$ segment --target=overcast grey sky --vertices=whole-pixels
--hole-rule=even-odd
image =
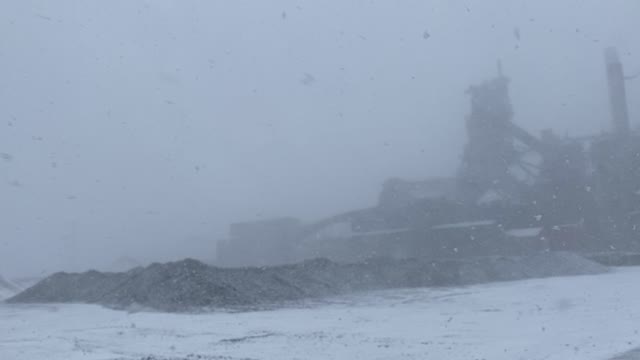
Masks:
[[[464,117],[469,108],[463,91],[471,84],[494,75],[498,57],[512,80],[511,93],[518,123],[534,132],[548,127],[578,135],[606,130],[609,118],[602,50],[617,45],[628,74],[640,72],[639,0],[534,0],[273,1],[33,1],[17,0],[0,2],[0,154],[0,272],[12,276],[104,266],[124,254],[146,261],[190,257],[213,259],[216,240],[225,236],[228,222],[290,215],[309,220],[374,203],[383,180],[392,176],[412,178],[454,174],[464,142]],[[634,125],[640,112],[640,81],[629,84],[629,97]]]

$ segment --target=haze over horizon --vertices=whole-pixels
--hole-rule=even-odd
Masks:
[[[4,200],[0,210],[0,274],[11,277],[106,266],[125,255],[146,262],[192,257],[210,261],[215,255],[215,241],[226,236],[228,223],[282,216],[312,220],[347,210],[374,205],[383,180],[390,177],[417,178],[454,175],[465,140],[464,119],[469,110],[465,88],[495,75],[497,59],[511,79],[511,95],[517,123],[537,135],[541,129],[552,128],[560,134],[585,135],[609,130],[609,117],[603,49],[615,45],[629,75],[640,73],[640,44],[631,29],[637,29],[638,1],[527,1],[491,0],[476,4],[469,1],[406,1],[402,2],[352,1],[138,1],[83,2],[70,0],[57,2],[37,1],[3,2],[0,6],[0,191]],[[632,125],[637,128],[640,111],[640,80],[627,83]]]

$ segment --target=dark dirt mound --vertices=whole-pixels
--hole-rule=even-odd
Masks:
[[[56,273],[7,301],[15,303],[70,302],[93,303],[119,308],[138,306],[163,311],[176,312],[215,308],[232,308],[268,305],[308,298],[315,298],[357,291],[407,287],[444,286],[464,285],[484,282],[513,280],[540,277],[605,273],[606,267],[576,255],[567,253],[548,253],[527,257],[490,257],[462,260],[443,260],[435,261],[422,259],[390,260],[379,259],[357,264],[338,264],[325,259],[315,259],[296,264],[262,268],[246,268],[228,269],[209,266],[192,259],[162,264],[156,264],[122,273],[104,273],[93,271],[78,274]]]

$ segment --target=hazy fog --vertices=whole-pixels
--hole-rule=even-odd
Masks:
[[[608,46],[617,46],[629,76],[640,72],[640,1],[565,0],[405,1],[164,1],[13,1],[0,3],[0,273],[12,276],[58,270],[105,266],[124,254],[144,261],[191,257],[214,259],[215,241],[225,236],[228,222],[290,215],[309,220],[374,203],[382,181],[391,176],[416,178],[454,173],[465,140],[464,117],[469,108],[463,91],[471,84],[496,74],[496,60],[501,58],[505,73],[512,78],[511,93],[518,123],[535,133],[547,127],[577,135],[606,130],[609,118],[602,50]],[[640,83],[639,79],[628,86],[632,121],[635,126],[640,110]]]

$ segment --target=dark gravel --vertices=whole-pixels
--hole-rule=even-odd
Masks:
[[[571,253],[546,253],[527,257],[489,257],[461,260],[444,260],[436,261],[421,259],[393,260],[377,259],[357,264],[338,264],[325,259],[315,259],[296,264],[262,268],[220,268],[207,265],[192,259],[137,268],[123,273],[105,273],[94,271],[82,273],[56,273],[6,301],[12,303],[86,303],[99,304],[119,309],[138,308],[172,312],[199,311],[217,309],[238,309],[276,305],[308,298],[317,298],[357,291],[413,287],[466,285],[494,281],[504,281],[543,277],[604,273],[608,268],[587,259]]]

